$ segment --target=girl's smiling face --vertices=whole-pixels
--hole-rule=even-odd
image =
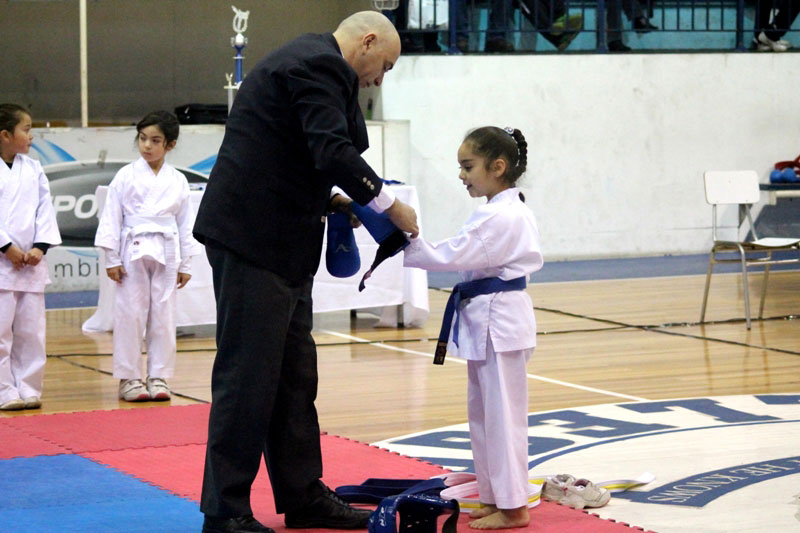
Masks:
[[[508,188],[508,184],[500,177],[505,173],[506,163],[503,159],[498,159],[488,164],[485,158],[474,153],[470,144],[466,142],[461,144],[458,151],[458,160],[460,167],[459,179],[464,183],[470,196],[475,198],[486,197],[489,201],[498,193]]]

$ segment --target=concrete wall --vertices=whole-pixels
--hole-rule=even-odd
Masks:
[[[468,129],[483,125],[520,127],[529,142],[528,171],[520,182],[540,225],[544,250],[549,259],[611,257],[707,252],[710,247],[711,212],[704,199],[702,175],[706,169],[756,169],[765,182],[774,162],[795,158],[800,152],[800,78],[796,54],[717,53],[707,54],[466,56],[458,57],[419,56],[402,58],[386,78],[379,94],[365,95],[375,100],[375,118],[410,120],[411,183],[419,188],[426,237],[435,240],[454,234],[479,201],[469,198],[458,178],[457,150]],[[730,224],[736,220],[731,209],[723,213]]]

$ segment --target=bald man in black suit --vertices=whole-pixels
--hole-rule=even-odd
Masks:
[[[320,428],[314,403],[317,391],[316,347],[312,338],[312,283],[321,255],[326,213],[346,207],[347,199],[330,194],[335,184],[356,202],[386,214],[398,228],[416,237],[418,229],[415,211],[397,199],[360,155],[369,146],[365,122],[358,104],[358,88],[379,86],[400,55],[400,38],[389,20],[377,12],[364,11],[346,18],[332,34],[305,34],[267,55],[248,73],[239,90],[227,121],[224,138],[198,212],[193,235],[206,246],[212,269],[217,308],[217,352],[212,375],[212,400],[201,509],[205,514],[204,533],[228,531],[255,532],[273,531],[253,519],[249,494],[263,453],[268,470],[278,513],[283,513],[287,528],[365,529],[370,512],[349,507],[321,482]]]

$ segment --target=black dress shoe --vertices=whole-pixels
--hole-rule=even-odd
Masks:
[[[636,32],[640,34],[648,33],[651,31],[659,29],[657,26],[651,24],[647,18],[643,17],[637,17],[633,22],[633,27]]]
[[[322,485],[323,493],[305,507],[285,514],[285,524],[287,528],[320,528],[343,529],[366,529],[371,511],[354,508],[342,500],[326,486]]]
[[[260,523],[251,515],[245,515],[240,517],[230,518],[220,518],[205,516],[202,533],[275,533],[273,529],[264,526]]]
[[[615,40],[608,43],[608,48],[610,52],[630,52],[631,48],[626,45],[620,40]]]

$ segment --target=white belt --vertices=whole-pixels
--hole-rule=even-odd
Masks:
[[[478,486],[475,474],[463,472],[442,475],[437,477],[443,478],[447,487],[440,493],[440,497],[445,500],[456,499],[461,509],[475,509],[483,507],[478,492]],[[634,479],[624,479],[603,481],[594,483],[595,486],[607,489],[611,493],[620,492],[652,482],[656,477],[652,474],[647,472]],[[528,492],[528,508],[536,507],[541,501],[541,494],[544,483],[554,475],[529,477]]]
[[[178,227],[174,216],[158,216],[128,215],[123,218],[123,226],[124,230],[123,237],[126,247],[128,238],[147,233],[153,233],[162,234],[165,240],[165,274],[168,280],[171,279],[171,289],[165,292],[160,302],[166,302],[169,298],[177,283],[178,266],[177,261],[177,252],[178,242],[176,238]]]

